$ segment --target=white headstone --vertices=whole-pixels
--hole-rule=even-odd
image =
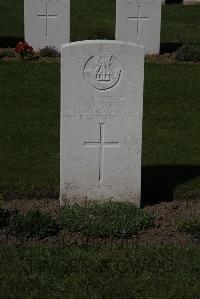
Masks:
[[[61,205],[67,202],[77,202],[89,200],[108,201],[129,201],[140,206],[141,180],[141,155],[142,133],[143,99],[144,48],[131,43],[112,41],[98,41],[84,41],[63,45],[61,49],[61,129],[61,153],[60,157],[61,183],[60,193]]]
[[[51,46],[56,48],[60,51],[61,44],[69,42],[70,38],[70,0],[24,0],[24,14],[25,36],[25,41],[27,42],[36,50],[44,48],[46,46]]]
[[[159,54],[160,48],[160,41],[161,19],[161,8],[162,0],[116,0],[116,40],[127,41],[136,43],[144,46],[146,54]]]

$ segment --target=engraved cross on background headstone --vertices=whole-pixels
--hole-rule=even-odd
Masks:
[[[95,142],[84,142],[84,147],[87,148],[98,148],[99,150],[99,174],[98,181],[101,182],[103,181],[104,167],[104,148],[120,148],[120,143],[118,142],[105,142],[104,138],[104,134],[105,124],[103,123],[101,123],[99,124],[100,128],[100,136],[99,141]]]
[[[138,6],[138,12],[137,17],[129,17],[129,19],[135,21],[136,19],[137,23],[137,42],[139,42],[140,38],[141,22],[141,21],[145,20],[149,20],[149,18],[147,17],[142,17],[141,14],[141,7],[143,6]]]
[[[41,19],[45,19],[46,23],[46,38],[48,38],[48,19],[55,19],[59,16],[57,15],[49,14],[48,11],[48,3],[46,3],[45,6],[46,9],[45,14],[38,14],[37,17]]]

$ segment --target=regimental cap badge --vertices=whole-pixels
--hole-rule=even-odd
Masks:
[[[101,90],[106,90],[111,88],[117,85],[121,78],[122,71],[118,60],[115,56],[111,55],[108,51],[103,51],[103,50],[98,52],[88,60],[85,66],[84,71],[84,76],[86,81],[95,88]]]

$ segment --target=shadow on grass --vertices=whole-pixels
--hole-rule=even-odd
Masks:
[[[166,0],[165,3],[168,4],[182,4],[183,2],[183,0]]]
[[[184,45],[181,43],[161,43],[160,48],[160,54],[171,53],[175,52],[176,51],[181,47]]]
[[[184,165],[174,166],[163,165],[159,166],[148,166],[142,167],[142,202],[141,206],[152,205],[157,204],[163,202],[170,202],[174,200],[174,192],[177,186],[182,184],[186,184],[187,182],[200,176],[200,166],[188,166]],[[36,190],[38,189],[23,192],[21,191],[12,191],[11,192],[12,188],[7,186],[3,188],[0,185],[0,194],[2,194],[4,199],[9,200],[16,199],[25,199],[36,200],[48,198],[49,199],[59,199],[59,187],[52,188],[48,188],[41,190]],[[191,193],[191,198],[196,197],[200,198],[200,190],[194,190],[194,195],[189,189],[189,193]]]
[[[16,45],[19,41],[23,41],[25,39],[22,37],[0,37],[0,47],[5,48],[11,47],[12,48],[16,47]]]
[[[200,176],[200,166],[187,166],[183,165],[177,166],[166,166],[148,166],[142,168],[142,206],[151,205],[162,202],[169,202],[173,200],[173,193],[177,185],[185,183],[190,180]],[[199,193],[200,196],[200,190]]]

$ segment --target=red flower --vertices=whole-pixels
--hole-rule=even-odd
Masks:
[[[25,42],[21,42],[17,43],[15,50],[17,53],[23,56],[26,56],[30,54],[33,54],[33,49],[28,43],[24,41]]]

